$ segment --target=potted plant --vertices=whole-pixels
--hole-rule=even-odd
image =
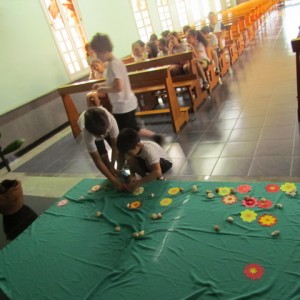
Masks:
[[[24,139],[17,139],[5,147],[3,149],[0,144],[0,157],[2,161],[2,163],[6,168],[9,171],[11,171],[9,164],[9,161],[5,158],[5,154],[6,155],[19,149],[25,141]],[[0,131],[0,139],[2,135]]]

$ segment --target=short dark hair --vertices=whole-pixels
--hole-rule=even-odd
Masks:
[[[137,132],[137,131],[134,130],[130,128],[126,128],[122,130],[121,131],[118,136],[117,141],[117,147],[119,152],[122,153],[126,153],[131,150],[135,148],[138,143],[140,142],[140,138]]]
[[[187,25],[183,26],[183,31],[184,35],[189,29],[190,31],[191,27],[190,25]]]
[[[158,40],[158,38],[156,34],[154,33],[153,32],[150,36],[149,42],[150,41],[154,42],[154,41]]]
[[[209,31],[211,31],[209,26],[205,26],[201,28],[201,31],[203,34],[207,34],[211,32]]]
[[[161,35],[163,38],[167,38],[170,33],[170,30],[166,30],[162,32]]]
[[[91,48],[96,52],[107,52],[105,51],[112,52],[113,50],[113,46],[108,35],[99,33],[96,33],[92,39],[90,43]]]
[[[108,117],[104,110],[100,108],[94,107],[87,109],[84,114],[85,120],[85,129],[92,134],[97,136],[98,135],[104,135],[107,131],[108,126],[109,122]]]

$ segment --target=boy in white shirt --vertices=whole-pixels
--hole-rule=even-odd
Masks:
[[[126,68],[122,61],[114,57],[112,52],[113,46],[108,36],[103,34],[97,33],[93,38],[90,44],[93,50],[101,61],[105,63],[107,62],[106,69],[106,82],[94,85],[92,90],[97,90],[98,94],[103,94],[107,93],[112,107],[112,112],[117,122],[119,129],[127,128],[131,128],[137,131],[139,135],[145,137],[153,139],[157,143],[161,144],[163,140],[163,136],[157,134],[145,128],[139,128],[136,121],[135,112],[138,106],[137,98],[131,89],[130,83]]]
[[[172,166],[172,161],[164,150],[157,143],[150,141],[141,141],[138,133],[134,130],[128,128],[122,130],[119,135],[117,141],[117,145],[118,151],[126,156],[130,171],[131,175],[129,181],[128,190],[133,192],[136,188],[144,183],[155,180],[162,179],[164,173],[168,171]],[[141,177],[141,179],[137,180],[135,173]]]
[[[118,153],[116,144],[119,131],[117,123],[113,116],[103,107],[92,107],[81,113],[78,122],[78,124],[82,132],[84,142],[89,153],[98,169],[114,186],[117,190],[121,191],[124,187],[122,183],[118,178],[118,173],[114,166],[118,158]],[[104,138],[108,141],[112,149],[112,155],[110,161],[106,148]]]

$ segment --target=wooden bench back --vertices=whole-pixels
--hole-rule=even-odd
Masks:
[[[175,64],[182,63],[193,60],[193,53],[190,51],[182,53],[176,54],[175,54],[157,58],[150,59],[143,61],[132,63],[126,65],[127,71],[129,72],[157,67],[165,65],[170,65]]]

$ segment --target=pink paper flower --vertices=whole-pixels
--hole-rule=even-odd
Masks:
[[[242,202],[242,206],[243,205],[246,207],[255,207],[257,204],[257,199],[253,197],[249,197],[251,198],[244,199]]]

